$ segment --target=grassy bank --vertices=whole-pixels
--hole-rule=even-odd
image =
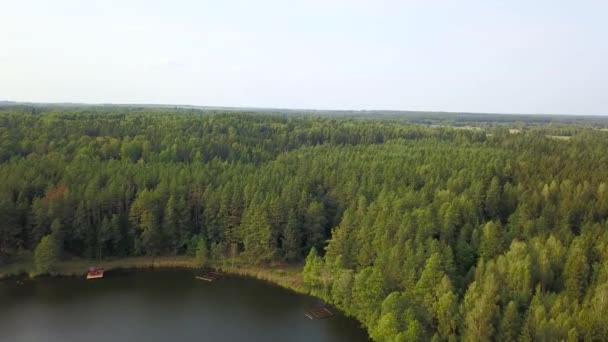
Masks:
[[[62,261],[56,264],[50,276],[73,276],[84,277],[89,267],[94,266],[101,267],[108,271],[122,269],[189,268],[196,272],[195,258],[186,256],[168,256],[164,257],[134,257],[105,260],[74,259]],[[303,264],[272,263],[263,265],[252,265],[236,257],[234,262],[230,261],[209,265],[208,268],[212,268],[224,273],[259,279],[293,291],[297,293],[313,295],[304,285],[302,274]],[[0,266],[0,280],[18,276],[31,274],[32,266],[32,259],[28,258],[6,265]]]
[[[142,268],[194,268],[193,259],[188,257],[161,257],[157,258],[147,257],[132,257],[128,258],[102,260],[74,259],[58,262],[49,273],[53,276],[83,276],[86,274],[88,267],[94,265],[109,270],[117,269]],[[32,262],[27,260],[20,260],[15,263],[0,267],[0,279],[6,278],[19,275],[31,274],[32,266]]]
[[[234,267],[224,267],[220,266],[216,268],[227,273],[256,278],[287,288],[299,293],[308,293],[304,286],[303,280],[301,275],[302,265],[274,264],[262,266],[258,265],[236,264]]]
[[[186,256],[169,256],[165,257],[134,257],[104,260],[75,259],[62,261],[56,264],[50,275],[55,276],[84,276],[89,266],[95,266],[103,268],[107,271],[118,269],[177,268],[196,268],[194,258]],[[209,266],[227,273],[256,278],[302,293],[306,293],[301,276],[302,266],[280,263],[273,263],[265,265],[252,265],[236,258],[234,263],[220,263]],[[32,264],[31,260],[24,259],[8,265],[0,266],[0,279],[21,275],[31,274]]]

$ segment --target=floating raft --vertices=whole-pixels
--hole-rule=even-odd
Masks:
[[[103,278],[104,274],[104,268],[90,267],[87,274],[87,278],[88,280],[93,279],[98,279]]]
[[[334,314],[331,310],[326,307],[320,307],[322,308],[317,308],[311,309],[305,313],[306,316],[311,319],[321,319],[330,317],[334,315]]]
[[[222,274],[217,272],[208,272],[204,274],[199,276],[195,276],[196,279],[203,280],[210,282],[212,282],[218,279],[222,276]]]

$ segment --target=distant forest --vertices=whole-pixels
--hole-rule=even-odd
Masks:
[[[163,108],[6,106],[0,109],[0,264],[7,264],[41,244],[54,244],[63,257],[103,258],[146,255],[194,255],[202,246],[216,262],[233,254],[256,265],[278,261],[304,263],[303,280],[310,291],[362,322],[376,341],[607,341],[608,333],[608,117],[482,115],[438,113],[275,113]]]

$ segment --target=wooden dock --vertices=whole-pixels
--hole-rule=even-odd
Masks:
[[[196,276],[195,277],[196,279],[212,282],[220,278],[222,275],[221,273],[215,272],[211,271],[213,272],[208,272],[202,275]]]
[[[334,315],[334,314],[329,308],[325,307],[319,307],[321,308],[316,308],[308,310],[305,314],[308,318],[313,319],[321,319],[330,317]]]

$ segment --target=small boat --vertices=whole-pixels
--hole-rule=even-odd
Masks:
[[[89,267],[87,275],[87,279],[96,279],[103,278],[104,273],[104,269],[103,268],[93,267]]]

